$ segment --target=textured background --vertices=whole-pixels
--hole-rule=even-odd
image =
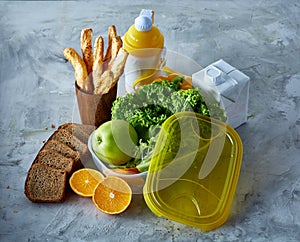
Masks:
[[[158,1],[150,5],[147,1],[125,1],[79,2],[0,2],[0,195],[0,241],[196,241],[300,241],[300,235],[300,103],[300,4],[298,0],[284,1],[277,0],[257,1],[240,0],[226,1]],[[151,8],[155,10],[155,22],[164,34],[167,48],[190,57],[204,67],[221,58],[241,70],[251,78],[249,110],[250,117],[247,123],[237,129],[244,143],[244,156],[239,182],[229,218],[226,224],[217,230],[206,233],[153,215],[144,203],[142,196],[135,196],[128,210],[119,216],[104,215],[95,208],[90,199],[84,199],[71,194],[64,204],[31,204],[22,193],[27,171],[38,150],[58,125],[74,120],[75,97],[73,68],[63,58],[62,51],[66,46],[79,50],[80,30],[85,27],[92,27],[95,35],[106,35],[108,25],[115,24],[120,35],[124,34],[142,8]]]

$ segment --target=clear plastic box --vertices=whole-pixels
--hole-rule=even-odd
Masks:
[[[144,198],[149,208],[156,214],[181,223],[199,228],[204,231],[212,230],[222,225],[227,219],[235,192],[241,166],[243,149],[241,140],[235,130],[230,126],[225,123],[196,114],[192,112],[182,112],[172,116],[163,123],[162,130],[159,135],[158,142],[155,148],[155,154],[152,158],[144,188]]]

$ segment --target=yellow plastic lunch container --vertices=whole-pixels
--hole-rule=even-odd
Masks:
[[[161,129],[148,172],[143,192],[145,201],[151,211],[155,214],[180,223],[199,228],[203,231],[207,231],[215,229],[224,224],[228,217],[235,192],[238,180],[242,159],[243,148],[240,137],[232,127],[218,120],[212,119],[193,112],[181,112],[173,115],[164,122]]]

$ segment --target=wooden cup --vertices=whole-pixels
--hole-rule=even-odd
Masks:
[[[94,125],[98,127],[103,123],[107,121],[111,120],[111,109],[113,101],[116,99],[117,93],[117,84],[113,87],[110,90],[107,94],[95,94],[87,93],[80,89],[75,80],[75,87],[78,106],[81,119],[82,123],[85,124]]]

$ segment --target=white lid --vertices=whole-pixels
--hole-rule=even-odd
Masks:
[[[135,20],[135,28],[139,31],[145,32],[150,30],[152,29],[152,25],[154,20],[154,11],[150,9],[142,9],[139,15]]]
[[[135,28],[139,31],[145,32],[151,30],[152,28],[152,21],[148,16],[144,15],[142,15],[138,16],[135,20]]]
[[[220,84],[225,81],[223,79],[222,81],[221,71],[216,68],[212,66],[211,66],[206,69],[206,77],[210,79],[215,85],[218,85]]]

